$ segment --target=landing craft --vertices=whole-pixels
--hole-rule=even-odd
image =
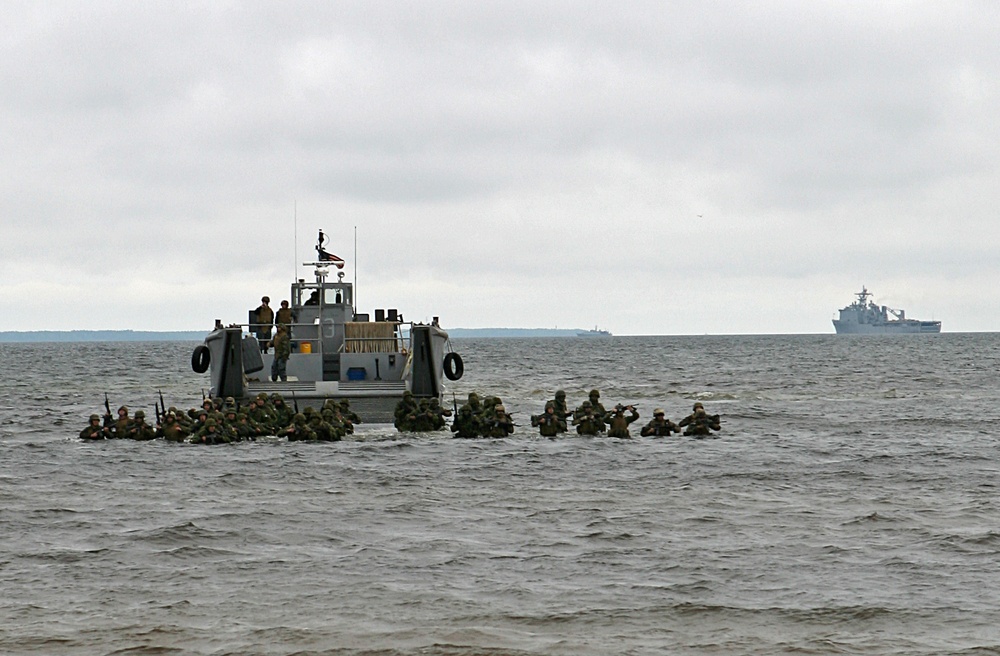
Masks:
[[[315,281],[309,282],[301,278],[291,284],[290,307],[293,319],[290,328],[292,351],[287,364],[287,381],[271,381],[273,350],[262,354],[260,344],[266,334],[252,309],[247,323],[223,326],[221,320],[192,355],[192,369],[197,373],[210,372],[212,396],[248,399],[262,393],[279,393],[288,404],[312,405],[318,409],[327,399],[348,400],[352,409],[366,422],[391,422],[396,404],[407,389],[417,397],[441,399],[445,389],[444,377],[457,381],[465,371],[460,354],[451,351],[448,333],[440,327],[436,316],[431,324],[407,322],[396,309],[375,309],[373,322],[368,314],[355,312],[353,283],[344,281],[343,260],[325,250],[326,237],[321,230],[316,248],[318,260],[302,264],[313,269]],[[336,281],[327,281],[331,266],[338,268]]]
[[[857,299],[850,305],[839,311],[840,317],[832,321],[837,334],[898,334],[921,333],[941,333],[941,321],[923,321],[906,318],[904,310],[899,310],[877,305],[870,300],[871,293],[863,286],[862,292],[856,293]]]

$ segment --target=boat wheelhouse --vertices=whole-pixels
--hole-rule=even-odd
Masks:
[[[451,351],[448,333],[440,327],[436,316],[430,324],[407,322],[395,308],[374,309],[374,316],[356,311],[353,284],[344,280],[343,261],[324,250],[324,234],[320,230],[317,261],[302,263],[313,270],[314,280],[299,279],[291,284],[289,304],[293,321],[289,324],[291,351],[286,367],[287,380],[272,380],[273,349],[260,349],[268,333],[252,309],[246,324],[217,325],[192,355],[192,367],[200,373],[210,370],[212,396],[248,399],[262,393],[279,393],[287,403],[304,403],[318,408],[326,399],[348,399],[352,409],[368,422],[388,422],[405,390],[417,397],[441,399],[445,387],[444,378],[457,381],[464,371],[461,356]],[[338,268],[336,279],[330,280],[331,267]]]

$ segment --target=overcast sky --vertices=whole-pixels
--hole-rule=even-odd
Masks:
[[[1000,7],[996,1],[900,2],[515,2],[48,2],[0,3],[0,167],[0,292],[5,303],[0,330],[87,329],[208,330],[216,320],[242,322],[263,294],[286,299],[296,264],[312,258],[317,228],[333,237],[328,249],[346,259],[349,281],[357,264],[359,311],[393,306],[415,321],[439,315],[445,327],[594,327],[620,334],[833,333],[831,318],[866,284],[879,303],[906,309],[908,317],[942,320],[944,331],[994,331],[1000,326]]]

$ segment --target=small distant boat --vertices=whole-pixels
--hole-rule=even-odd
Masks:
[[[836,334],[886,334],[941,333],[941,321],[924,321],[906,318],[905,311],[877,305],[870,300],[871,294],[863,285],[862,292],[856,293],[857,299],[850,305],[839,311],[839,319],[833,319]]]
[[[596,325],[595,328],[591,330],[583,331],[578,331],[577,334],[578,337],[608,337],[612,336],[612,333],[606,330],[599,330]]]

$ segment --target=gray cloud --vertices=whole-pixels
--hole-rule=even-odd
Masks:
[[[976,296],[952,291],[997,278],[997,128],[1000,8],[988,3],[642,3],[518,2],[494,3],[182,3],[165,5],[69,2],[4,5],[0,14],[8,28],[0,41],[0,134],[6,153],[0,178],[0,293],[27,309],[7,329],[74,328],[85,314],[35,283],[38,265],[55,252],[87,253],[62,264],[83,298],[98,298],[115,289],[124,313],[88,318],[90,328],[180,328],[204,325],[223,310],[238,319],[262,289],[286,290],[293,260],[307,257],[315,228],[324,227],[348,256],[358,226],[365,283],[458,325],[606,325],[620,333],[829,331],[829,316],[861,284],[895,286],[915,301],[936,292],[947,329],[990,330],[1000,316],[978,312]],[[726,312],[684,312],[685,302],[712,296]],[[172,325],[162,325],[162,312],[144,289],[168,297]],[[217,298],[186,302],[186,293],[208,290]],[[300,230],[297,258],[292,257],[295,206]],[[551,301],[593,297],[593,303]]]

